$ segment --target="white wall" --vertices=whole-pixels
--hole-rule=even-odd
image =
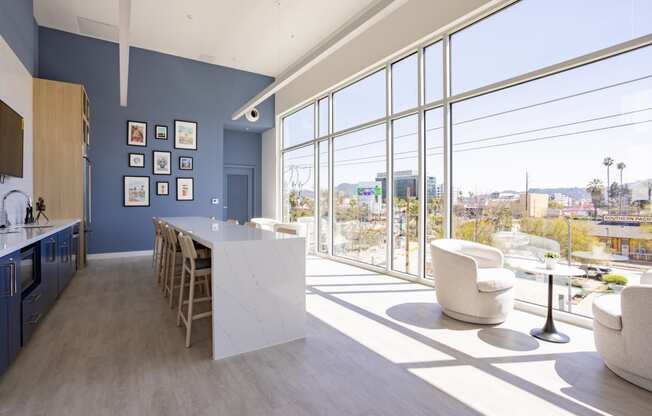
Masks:
[[[276,218],[276,157],[276,130],[273,128],[266,131],[262,134],[262,195],[262,216],[266,218]]]
[[[444,27],[452,24],[478,8],[498,3],[496,0],[410,0],[403,5],[295,80],[276,94],[276,113],[280,114],[310,98],[351,77]]]
[[[32,196],[33,188],[33,120],[32,116],[33,108],[33,78],[6,42],[0,35],[0,99],[21,115],[25,120],[23,167],[23,178],[7,178],[4,183],[0,185],[0,200],[8,190],[19,189]],[[17,218],[24,219],[24,203],[22,198],[18,195],[10,197],[7,201],[7,209],[10,221],[15,223]]]

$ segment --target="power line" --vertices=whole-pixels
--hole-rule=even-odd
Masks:
[[[652,73],[644,76],[583,91],[577,93],[551,99],[499,112],[489,114],[474,118],[453,123],[453,126],[456,126],[473,122],[526,109],[532,108],[581,96],[597,92],[640,81],[652,78]],[[373,144],[386,142],[386,138],[382,138],[363,143],[340,148],[338,151],[367,146]],[[394,136],[395,139],[416,135],[416,132],[403,135]],[[443,127],[435,127],[437,128],[426,129],[425,133],[443,129]],[[545,127],[547,128],[536,129],[531,132],[554,128],[556,127]],[[478,139],[478,141],[484,141],[491,140],[491,138],[486,138],[482,139]],[[528,131],[519,133],[523,135]],[[517,135],[518,133],[514,133],[510,135]],[[285,160],[292,160],[292,157]],[[573,125],[571,122],[567,125]],[[555,126],[562,127],[565,125]],[[576,124],[582,123],[578,121]],[[646,111],[646,109],[639,111]],[[607,119],[609,116],[605,116]],[[508,137],[509,135],[504,136]]]

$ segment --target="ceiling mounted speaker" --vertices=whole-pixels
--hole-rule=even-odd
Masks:
[[[260,115],[259,111],[255,108],[248,110],[246,114],[246,119],[251,122],[255,122],[259,120]]]

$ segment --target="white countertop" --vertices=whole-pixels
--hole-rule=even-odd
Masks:
[[[47,223],[13,226],[6,228],[0,230],[0,257],[3,257],[39,241],[64,229],[79,223],[80,219],[70,219],[66,220],[52,220]]]
[[[160,219],[180,231],[192,234],[193,239],[206,246],[213,248],[214,244],[240,242],[281,240],[303,238],[291,234],[279,233],[253,228],[247,226],[230,224],[226,222],[212,219],[205,217],[166,217]]]

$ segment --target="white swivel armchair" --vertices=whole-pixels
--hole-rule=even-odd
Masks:
[[[431,242],[431,254],[434,271],[435,288],[438,302],[446,315],[462,321],[481,324],[495,324],[504,322],[513,307],[515,276],[513,272],[503,267],[504,258],[501,251],[492,247],[469,241],[450,239],[441,239]]]
[[[631,286],[624,288],[620,294],[605,295],[595,298],[592,306],[594,317],[593,329],[596,348],[608,367],[615,373],[626,380],[652,392],[652,281],[648,280],[651,276],[644,275],[640,283],[647,283],[639,286]]]

